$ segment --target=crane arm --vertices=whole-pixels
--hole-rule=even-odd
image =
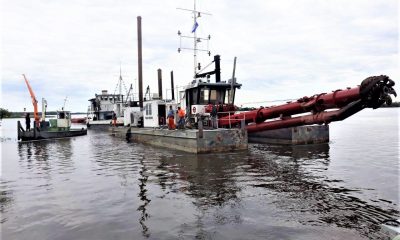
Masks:
[[[32,89],[24,73],[23,75],[24,79],[30,94],[32,101],[32,102],[34,109],[34,119],[37,125],[39,124],[39,120],[38,107],[38,102]]]

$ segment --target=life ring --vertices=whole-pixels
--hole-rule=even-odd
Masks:
[[[193,113],[196,113],[196,107],[193,107],[192,109]]]

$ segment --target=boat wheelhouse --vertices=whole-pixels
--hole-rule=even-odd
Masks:
[[[243,85],[235,82],[236,78],[230,79],[226,81],[221,81],[220,70],[220,55],[214,56],[215,70],[209,72],[196,74],[196,79],[191,82],[185,89],[180,92],[180,106],[186,110],[186,113],[192,123],[196,123],[198,121],[198,117],[209,117],[212,107],[217,105],[220,116],[227,115],[237,110],[234,104],[236,89],[239,89]],[[210,82],[210,76],[215,74],[215,82]]]
[[[112,119],[114,111],[118,117],[124,116],[121,110],[123,108],[123,101],[124,95],[120,94],[109,94],[107,90],[102,90],[102,94],[95,94],[95,97],[88,100],[90,104],[88,108],[88,118],[89,122],[107,120],[108,124]]]
[[[190,114],[194,115],[200,113],[206,113],[206,107],[209,105],[219,105],[228,106],[233,105],[234,101],[235,90],[241,87],[242,84],[234,83],[232,89],[231,79],[227,82],[216,82],[218,83],[203,82],[199,81],[195,83],[190,85],[183,91],[180,93],[184,95],[181,99],[181,104],[187,108],[185,109],[190,109]],[[229,99],[230,95],[233,95],[233,100],[231,103]]]

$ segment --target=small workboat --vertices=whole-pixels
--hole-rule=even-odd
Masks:
[[[33,129],[27,130],[25,128],[24,130],[19,120],[18,123],[18,140],[24,141],[39,140],[57,138],[62,138],[79,136],[87,134],[87,129],[83,128],[79,129],[71,129],[71,116],[69,111],[57,111],[57,119],[49,119],[49,121],[41,121],[38,127],[35,122]]]
[[[42,114],[40,119],[39,115],[36,97],[25,75],[23,75],[26,84],[28,89],[31,96],[32,102],[34,109],[34,123],[32,129],[24,129],[19,121],[17,122],[18,140],[26,141],[47,139],[71,137],[85,135],[87,134],[87,129],[82,128],[80,129],[71,129],[71,113],[64,110],[65,104],[60,111],[57,111],[57,118],[46,121],[46,117],[47,101],[42,97]],[[27,119],[29,122],[29,126],[26,127],[29,128],[30,124],[29,113]]]

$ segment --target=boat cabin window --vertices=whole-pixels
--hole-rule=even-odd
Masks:
[[[152,115],[152,108],[151,104],[146,104],[145,107],[146,111],[146,115]]]
[[[225,94],[224,90],[210,90],[210,94],[209,101],[210,104],[219,104],[224,103]]]
[[[217,91],[215,90],[211,90],[210,95],[210,102],[215,102],[217,99]]]
[[[198,94],[198,89],[193,89],[191,90],[193,91],[189,92],[190,96],[191,96],[190,101],[192,104],[196,104],[198,103],[198,99],[197,92]]]
[[[67,112],[58,112],[58,118],[61,119],[69,119],[69,114],[71,113]]]
[[[231,96],[232,93],[234,98],[234,90],[232,91],[231,89],[227,89],[225,95],[225,103],[229,103],[229,99]]]
[[[179,94],[179,98],[181,102],[186,96],[185,91],[180,91]]]
[[[63,112],[59,112],[58,117],[60,119],[64,119],[65,117],[65,113]]]
[[[200,99],[199,104],[208,104],[209,102],[209,89],[201,89],[200,94]]]

